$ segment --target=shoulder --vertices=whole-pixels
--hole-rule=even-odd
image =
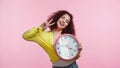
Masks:
[[[52,32],[50,31],[44,31],[40,33],[41,36],[49,38],[51,35],[52,37]]]

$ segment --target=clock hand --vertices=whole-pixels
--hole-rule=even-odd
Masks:
[[[68,49],[72,50],[74,49],[70,48]]]
[[[66,46],[66,47],[71,50],[74,50],[72,48],[68,47],[68,43]]]

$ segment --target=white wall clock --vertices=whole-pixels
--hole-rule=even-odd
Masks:
[[[58,38],[55,43],[55,49],[56,53],[61,59],[66,60],[71,60],[75,58],[78,54],[78,52],[79,46],[80,46],[78,41],[75,36],[74,36],[70,34],[64,34],[59,37]]]

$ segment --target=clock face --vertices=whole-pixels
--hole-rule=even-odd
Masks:
[[[72,35],[68,34],[64,34],[60,36],[57,40],[55,44],[55,49],[58,56],[62,59],[66,60],[70,60],[74,58],[74,56],[75,58],[78,53],[78,49],[79,45],[77,39]]]

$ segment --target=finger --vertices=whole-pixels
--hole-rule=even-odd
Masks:
[[[79,54],[82,50],[82,48],[79,48],[78,50]]]
[[[55,24],[56,23],[53,23],[49,24],[49,26],[51,26]]]
[[[50,21],[47,22],[50,23],[54,20],[52,18]]]

